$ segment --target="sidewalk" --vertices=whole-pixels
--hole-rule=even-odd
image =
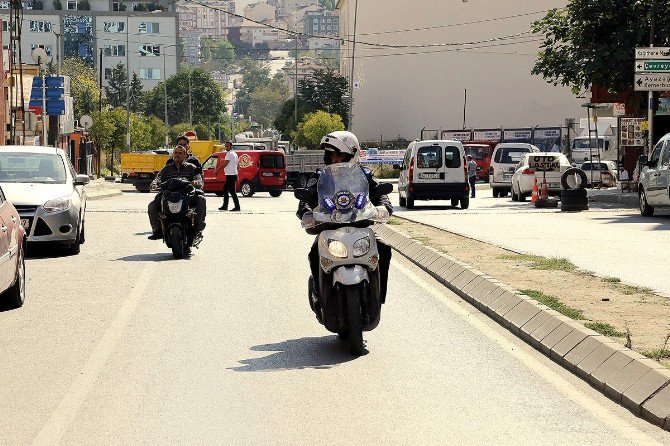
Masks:
[[[122,193],[122,184],[105,180],[104,178],[99,178],[89,182],[84,188],[88,200],[95,200],[123,194]]]
[[[638,208],[639,204],[638,193],[633,191],[629,192],[622,192],[620,188],[609,188],[607,189],[587,189],[589,201],[619,204],[623,206],[623,207]]]

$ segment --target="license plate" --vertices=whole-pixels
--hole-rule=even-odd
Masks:
[[[262,176],[267,177],[271,177],[275,175],[273,172],[264,172],[263,171]]]
[[[506,180],[511,180],[513,175],[514,174],[508,173],[504,174],[503,175],[503,179]]]
[[[440,174],[438,173],[421,173],[419,176],[420,179],[438,179],[440,178]]]
[[[547,183],[547,187],[550,188],[554,188],[554,189],[559,187],[559,184],[557,183]]]
[[[151,176],[148,174],[139,173],[141,174],[137,175],[141,178],[148,178]]]
[[[30,220],[26,218],[25,219],[21,219],[21,224],[24,229],[28,230],[30,227]]]

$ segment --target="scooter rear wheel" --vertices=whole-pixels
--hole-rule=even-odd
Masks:
[[[348,321],[347,319],[348,330],[349,350],[352,355],[359,356],[365,353],[362,332],[362,321],[361,302],[362,284],[350,286],[345,287]]]
[[[183,237],[181,229],[175,226],[170,229],[169,238],[174,258],[177,259],[183,259],[184,255]]]

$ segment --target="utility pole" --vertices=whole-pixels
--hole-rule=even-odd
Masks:
[[[353,132],[353,118],[352,114],[354,97],[353,96],[353,88],[355,69],[355,58],[356,38],[357,20],[358,0],[356,0],[354,8],[354,15],[353,38],[352,48],[351,63],[351,71],[349,89],[350,89],[349,100],[349,115],[348,130]]]
[[[167,83],[166,60],[166,53],[164,50],[163,54],[164,64],[163,70],[164,76],[164,110],[165,132],[165,146],[168,147],[169,143],[169,125],[168,121],[167,88]]]
[[[188,78],[188,88],[189,108],[189,125],[192,131],[193,124],[192,126],[192,96],[191,79],[191,75],[192,71],[193,70],[189,69]]]
[[[298,43],[297,24],[296,26],[296,33],[294,34],[295,38],[295,56],[294,60],[295,68],[294,94],[294,123],[297,130],[298,123],[298,97],[297,93],[298,87]]]
[[[653,134],[654,106],[654,92],[649,90],[648,95],[648,155],[651,156],[653,149],[654,145]],[[655,39],[656,15],[656,1],[654,0],[651,5],[650,36],[650,47],[654,47]]]
[[[129,49],[129,19],[127,16],[126,21],[126,70],[127,72],[126,89],[126,146],[127,152],[130,152],[131,145],[130,126],[130,80],[129,57],[130,52]],[[111,174],[114,175],[113,168],[113,163],[114,161],[112,156],[112,170]]]
[[[103,111],[102,110],[103,87],[103,50],[104,49],[100,48],[99,61],[99,112]]]
[[[465,89],[464,92],[464,99],[463,118],[463,123],[462,128],[465,129],[466,127],[466,119],[467,101],[467,89]]]

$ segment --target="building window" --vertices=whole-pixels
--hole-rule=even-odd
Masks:
[[[125,45],[108,45],[103,47],[103,52],[104,56],[125,56],[126,49]]]
[[[70,10],[77,10],[77,6],[78,2],[77,0],[68,0],[67,3],[67,9]]]
[[[161,70],[157,68],[140,68],[139,72],[140,78],[141,79],[160,80],[161,78]]]
[[[52,55],[52,45],[34,44],[32,44],[31,47],[31,53],[34,49],[39,48],[40,48],[44,49],[47,55],[50,56]]]
[[[47,21],[35,21],[31,20],[29,24],[30,33],[31,32],[51,32],[52,26],[51,22]]]
[[[108,22],[106,20],[103,24],[103,32],[108,33],[125,33],[125,22]]]
[[[139,33],[144,34],[156,34],[160,32],[159,29],[159,23],[157,22],[141,22],[139,25]]]
[[[140,45],[140,56],[161,56],[160,45]]]

